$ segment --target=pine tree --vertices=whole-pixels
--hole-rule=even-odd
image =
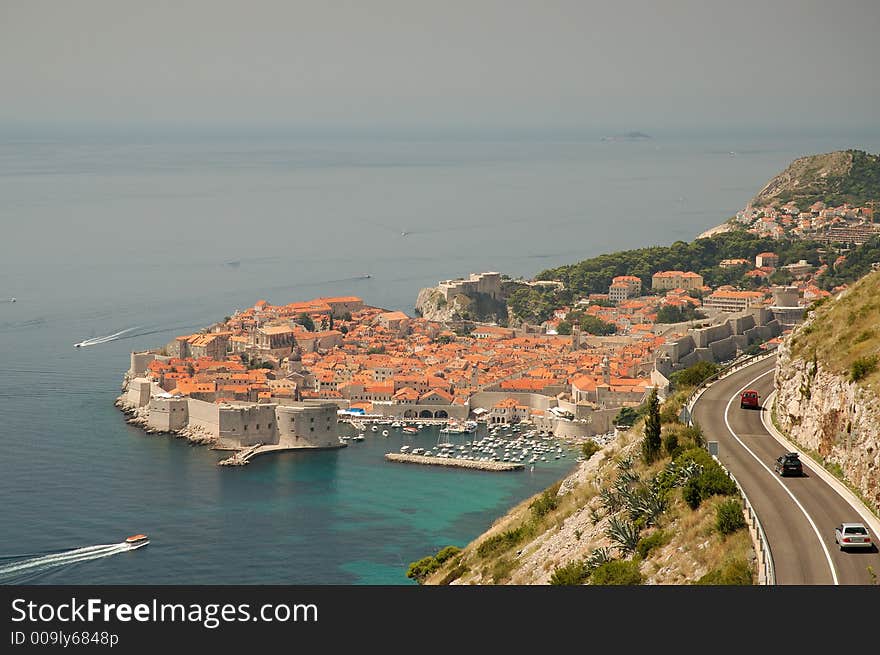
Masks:
[[[656,388],[653,388],[648,399],[648,410],[644,427],[645,437],[642,444],[642,452],[644,463],[650,463],[656,460],[660,453],[661,445],[661,426],[659,404]]]

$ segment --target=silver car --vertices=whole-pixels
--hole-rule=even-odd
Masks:
[[[873,549],[874,545],[869,532],[864,524],[852,522],[854,523],[841,523],[835,530],[835,541],[839,546],[841,551],[849,548],[858,548]]]

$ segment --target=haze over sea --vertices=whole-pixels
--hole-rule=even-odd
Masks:
[[[241,469],[216,468],[217,453],[165,436],[149,436],[129,426],[113,404],[131,351],[158,346],[264,298],[278,304],[325,295],[359,295],[369,304],[411,312],[418,290],[444,279],[487,269],[523,276],[604,252],[690,239],[734,214],[772,176],[798,156],[851,147],[880,151],[880,136],[875,134],[751,136],[715,134],[662,135],[640,142],[602,142],[596,134],[350,136],[126,134],[118,131],[31,136],[9,133],[0,138],[0,489],[0,572],[18,561],[97,544],[112,544],[135,532],[149,533],[153,543],[142,550],[23,570],[0,581],[63,584],[310,584],[406,584],[406,564],[449,544],[465,545],[515,503],[554,482],[573,465],[574,456],[527,471],[502,474],[388,464],[381,453],[398,448],[403,438],[373,436],[339,451],[266,456]],[[124,331],[121,337],[80,350],[73,343]],[[433,446],[437,433],[417,437]]]

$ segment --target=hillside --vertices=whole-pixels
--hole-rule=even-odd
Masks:
[[[707,285],[740,284],[744,271],[739,269],[724,269],[719,266],[720,260],[743,257],[753,261],[756,254],[766,251],[773,251],[779,255],[781,265],[805,259],[813,263],[819,262],[817,244],[800,240],[778,240],[767,237],[761,237],[739,230],[720,234],[690,242],[678,241],[669,246],[656,246],[604,254],[572,264],[542,271],[535,278],[541,280],[561,280],[565,285],[566,292],[574,296],[592,293],[607,293],[613,277],[620,275],[634,275],[641,278],[643,290],[651,290],[652,274],[660,270],[691,270],[702,275]],[[562,302],[572,299],[562,297]]]
[[[784,204],[793,200],[802,210],[817,201],[821,201],[830,206],[836,206],[846,202],[852,205],[861,205],[872,200],[880,201],[880,156],[857,150],[846,150],[799,158],[793,162],[782,172],[769,181],[751,201],[750,205],[756,207]]]
[[[448,547],[411,565],[410,574],[425,584],[754,584],[753,547],[734,485],[702,447],[700,428],[690,428],[674,421],[680,398],[668,402],[661,414],[664,419],[662,452],[648,465],[642,459],[643,426],[641,422],[580,464],[569,477],[515,507],[463,550]]]
[[[858,491],[870,506],[880,510],[880,366],[880,271],[864,277],[836,299],[823,303],[814,310],[802,326],[780,345],[775,383],[778,395],[774,412],[778,425],[806,450],[814,453],[819,461]]]

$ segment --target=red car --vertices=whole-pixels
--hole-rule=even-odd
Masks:
[[[759,409],[760,408],[758,391],[749,389],[743,391],[741,394],[741,408]]]

